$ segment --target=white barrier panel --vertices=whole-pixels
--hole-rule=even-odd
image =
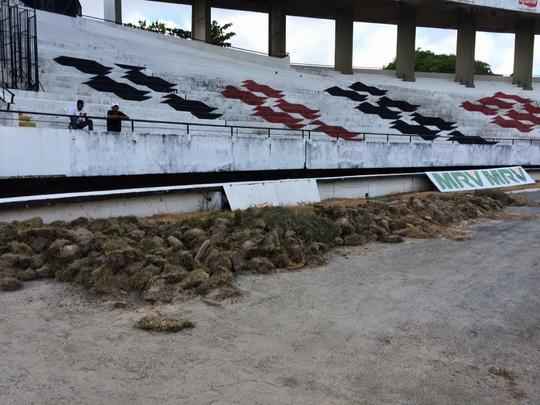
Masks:
[[[540,142],[493,145],[463,145],[446,142],[424,143],[395,143],[335,141],[324,137],[313,136],[309,141],[297,135],[262,137],[256,134],[232,136],[222,133],[204,133],[185,135],[163,134],[133,134],[125,137],[103,133],[41,128],[22,128],[0,127],[0,178],[65,176],[70,177],[139,175],[152,174],[271,170],[379,168],[428,167],[471,167],[540,166]]]
[[[221,209],[223,200],[221,191],[205,190],[187,190],[180,192],[173,192],[166,194],[153,194],[113,195],[108,199],[95,200],[90,198],[86,201],[81,198],[77,201],[64,200],[60,199],[47,205],[43,204],[26,207],[0,208],[0,222],[22,221],[39,217],[46,223],[50,223],[54,221],[72,221],[81,217],[97,219],[127,216],[134,216],[147,217],[156,215],[189,213],[205,211],[216,211]],[[39,198],[28,197],[38,202]],[[50,199],[58,196],[49,195]],[[3,201],[16,199],[2,199]]]
[[[290,180],[267,182],[247,183],[235,184],[233,183],[224,185],[224,190],[232,210],[245,209],[252,207],[273,206],[285,206],[321,202],[319,188],[315,179],[304,179],[300,180]]]
[[[511,167],[509,168],[501,168],[481,170],[458,171],[442,172],[427,172],[426,174],[437,188],[440,192],[454,192],[474,190],[489,189],[505,187],[512,187],[536,183],[522,167]]]

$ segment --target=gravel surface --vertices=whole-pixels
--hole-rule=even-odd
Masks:
[[[463,242],[444,240],[409,241],[399,245],[372,245],[336,251],[326,266],[299,272],[240,277],[237,285],[247,293],[241,298],[218,305],[197,299],[185,303],[124,309],[113,303],[98,303],[75,286],[49,281],[28,282],[22,291],[0,293],[0,404],[124,404],[263,405],[341,404],[436,405],[453,404],[540,404],[540,218],[488,221],[473,227],[472,239]],[[177,334],[155,334],[133,328],[138,319],[153,312],[194,321],[197,327]],[[540,208],[512,209],[514,213],[540,214]]]

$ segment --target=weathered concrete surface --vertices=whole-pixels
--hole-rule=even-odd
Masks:
[[[540,202],[540,189],[537,191],[533,189],[531,189],[527,192],[522,192],[518,193],[520,196],[525,197],[528,203],[534,204]],[[533,210],[535,209],[534,207]]]
[[[494,166],[532,166],[540,164],[540,144],[525,142],[516,144],[482,145],[467,145],[453,144],[446,141],[409,143],[409,137],[396,137],[386,144],[386,137],[382,137],[382,142],[360,142],[336,141],[325,136],[313,135],[309,141],[298,134],[267,137],[256,133],[231,137],[224,133],[206,133],[207,128],[199,129],[200,133],[191,135],[181,134],[136,134],[132,136],[117,136],[105,133],[94,133],[54,129],[0,127],[0,177],[37,176],[84,176],[158,174],[196,172],[315,169],[419,167]]]
[[[472,240],[463,243],[441,240],[407,242],[396,246],[375,245],[334,256],[328,266],[303,272],[241,278],[240,287],[251,292],[238,302],[217,307],[198,302],[161,307],[162,313],[190,318],[198,324],[193,331],[176,335],[153,335],[133,329],[133,324],[145,311],[107,310],[104,305],[85,301],[73,288],[56,283],[35,282],[19,292],[0,295],[0,403],[8,405],[31,404],[149,404],[398,404],[402,405],[455,404],[538,404],[540,400],[540,311],[540,219],[487,222],[475,227]],[[490,366],[507,370],[511,378],[497,377]],[[540,209],[527,208],[528,213],[540,214]]]

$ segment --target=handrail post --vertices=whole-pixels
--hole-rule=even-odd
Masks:
[[[33,19],[34,41],[34,65],[35,83],[36,91],[39,91],[40,84],[39,69],[39,55],[38,51],[37,28],[37,18],[35,10],[34,11]]]
[[[132,118],[131,123],[131,128],[132,134],[135,130],[134,122],[135,122]]]

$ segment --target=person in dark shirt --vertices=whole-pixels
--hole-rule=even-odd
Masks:
[[[122,128],[122,120],[129,119],[127,115],[120,111],[118,105],[114,105],[107,113],[107,132],[121,132]]]

